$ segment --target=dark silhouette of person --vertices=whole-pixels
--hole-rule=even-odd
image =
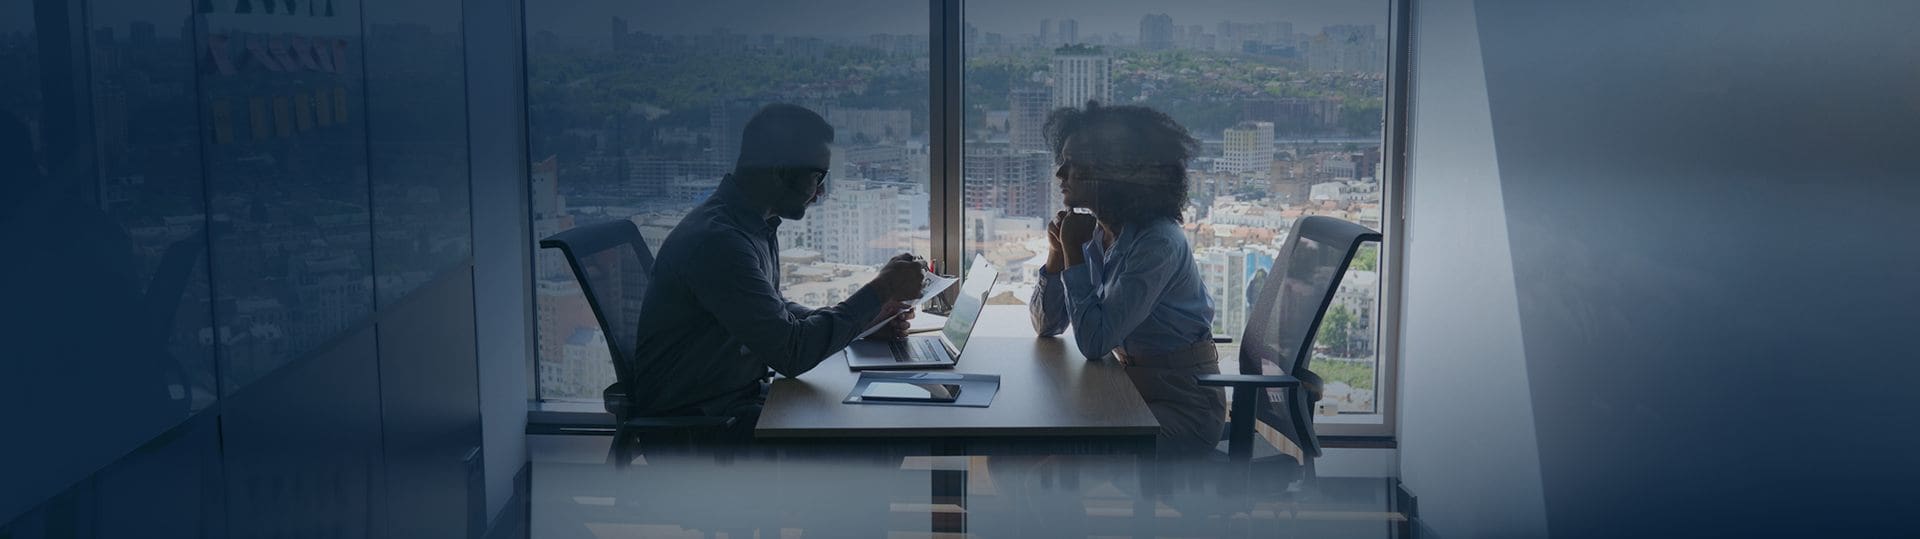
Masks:
[[[922,284],[921,267],[909,253],[894,257],[872,281],[837,305],[817,309],[788,301],[780,291],[777,229],[783,221],[803,219],[808,207],[825,195],[834,131],[816,112],[790,104],[773,104],[758,111],[744,126],[737,165],[709,198],[686,215],[661,246],[639,319],[632,394],[641,414],[730,416],[740,418],[725,441],[748,442],[764,400],[766,371],[790,377],[800,376],[849,344],[865,327],[903,310],[900,302],[918,298]],[[903,338],[909,312],[877,337]]]

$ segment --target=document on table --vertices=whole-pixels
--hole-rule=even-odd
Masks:
[[[908,305],[913,306],[922,305],[959,281],[958,277],[943,277],[922,268],[923,282],[923,292],[921,297],[913,301]],[[886,325],[899,315],[895,315],[879,322],[859,334],[856,339],[863,338],[875,332]]]

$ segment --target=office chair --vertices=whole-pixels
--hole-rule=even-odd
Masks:
[[[1218,451],[1237,469],[1249,471],[1240,477],[1270,476],[1266,469],[1276,465],[1286,468],[1297,467],[1307,481],[1313,477],[1313,462],[1322,452],[1313,424],[1313,406],[1322,396],[1323,380],[1309,369],[1315,335],[1349,265],[1362,243],[1382,241],[1382,234],[1357,224],[1324,216],[1308,216],[1297,221],[1258,296],[1243,333],[1239,356],[1240,374],[1196,375],[1200,385],[1234,388],[1228,432]],[[1255,434],[1255,422],[1271,428],[1301,450],[1301,461],[1294,462],[1283,452]]]
[[[637,454],[642,439],[677,439],[689,444],[701,432],[722,429],[733,425],[735,418],[716,416],[643,416],[637,413],[637,403],[629,388],[635,387],[631,364],[639,338],[638,318],[653,269],[654,258],[635,224],[625,219],[575,227],[539,241],[540,247],[558,249],[564,254],[597,321],[606,337],[617,380],[602,391],[605,409],[615,417],[615,429],[609,455],[616,468],[626,468]]]

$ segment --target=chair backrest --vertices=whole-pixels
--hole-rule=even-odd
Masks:
[[[540,240],[540,247],[559,249],[564,255],[608,343],[618,383],[624,387],[633,377],[629,370],[638,341],[638,320],[644,297],[651,280],[654,258],[635,224],[629,220],[622,219],[576,227]]]
[[[1308,369],[1315,335],[1347,268],[1362,243],[1381,241],[1381,234],[1360,225],[1329,217],[1311,216],[1298,220],[1286,239],[1273,268],[1259,292],[1241,340],[1240,367],[1242,374],[1287,374],[1302,380],[1302,390],[1270,389],[1258,403],[1256,417],[1300,447],[1309,456],[1319,456],[1320,448],[1312,425],[1312,410],[1322,391],[1321,379]]]

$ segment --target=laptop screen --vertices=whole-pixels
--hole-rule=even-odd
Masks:
[[[963,349],[975,325],[997,276],[997,270],[982,257],[976,255],[960,286],[960,290],[943,329],[943,335],[952,346],[956,354]]]

